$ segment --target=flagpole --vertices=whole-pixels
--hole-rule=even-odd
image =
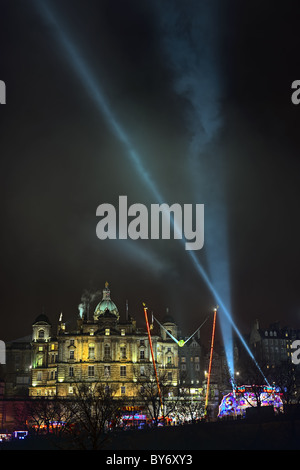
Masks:
[[[162,413],[163,413],[163,406],[161,392],[158,377],[156,366],[153,349],[152,345],[151,334],[148,320],[147,309],[146,305],[143,302],[146,324],[147,328],[148,336],[150,347],[152,358],[153,365],[156,378],[157,385],[160,401]]]
[[[216,320],[217,308],[215,308],[214,311],[213,326],[211,342],[210,355],[209,366],[207,382],[207,386],[205,404],[205,415],[207,415],[207,410],[209,394],[210,378],[211,374],[212,360],[214,343],[215,331]]]

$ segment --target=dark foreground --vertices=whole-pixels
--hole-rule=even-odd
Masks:
[[[207,423],[143,430],[121,431],[111,434],[103,449],[107,451],[128,450],[152,450],[227,450],[300,450],[300,419],[291,420],[273,421],[258,423],[254,422],[236,421]],[[52,438],[40,437],[38,438],[29,438],[24,441],[11,442],[0,444],[0,450],[52,450],[65,448],[63,441],[55,443]]]

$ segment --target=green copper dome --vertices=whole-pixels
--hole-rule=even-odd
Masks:
[[[103,297],[102,299],[97,306],[94,313],[94,318],[97,319],[104,314],[109,311],[112,314],[116,315],[117,318],[119,318],[119,313],[117,307],[110,297],[110,291],[108,287],[108,283],[106,281],[105,286],[103,290]]]

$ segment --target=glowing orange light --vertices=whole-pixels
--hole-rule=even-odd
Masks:
[[[150,329],[149,322],[148,323],[147,308],[146,306],[143,302],[146,324],[147,328],[148,336],[150,347],[152,358],[153,365],[156,378],[158,391],[160,400],[161,408],[163,411],[163,407],[161,393],[158,377],[154,355],[152,344]]]
[[[212,363],[213,352],[214,342],[215,330],[216,320],[217,308],[215,308],[214,311],[213,326],[211,342],[210,355],[209,367],[208,371],[207,386],[206,396],[205,405],[205,413],[206,415],[208,402],[209,393],[210,379]]]

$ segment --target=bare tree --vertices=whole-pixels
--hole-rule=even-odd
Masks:
[[[152,364],[143,364],[143,373],[137,368],[134,369],[137,390],[136,391],[136,395],[139,402],[143,404],[149,415],[152,419],[153,423],[157,426],[159,422],[159,418],[165,418],[171,415],[175,411],[178,399],[176,387],[174,387],[168,377],[168,370],[159,370],[158,375],[159,390],[158,388],[157,381]]]
[[[74,386],[74,398],[67,401],[66,406],[73,415],[74,426],[69,427],[68,431],[77,447],[77,448],[97,450],[101,448],[108,437],[110,431],[120,424],[121,417],[121,413],[123,402],[121,398],[115,398],[115,390],[101,383],[92,384],[85,383]]]
[[[189,419],[193,423],[204,414],[204,401],[203,397],[192,395],[189,388],[180,388],[180,396],[178,401],[176,409],[179,419],[184,421]]]
[[[41,397],[37,398],[24,400],[21,404],[16,402],[14,409],[14,417],[17,424],[24,429],[27,429],[31,435],[42,435],[49,434],[57,436],[65,435],[68,426],[72,425],[74,416],[72,411],[65,406],[66,403],[64,399],[53,397]]]
[[[279,364],[273,369],[272,376],[272,381],[279,390],[280,390],[283,401],[286,406],[292,403],[297,403],[299,400],[299,377],[296,373],[295,366],[289,359]]]
[[[85,383],[74,385],[74,393],[72,398],[54,397],[46,397],[29,399],[21,406],[16,407],[15,412],[15,416],[18,424],[29,431],[33,435],[46,435],[53,440],[53,444],[62,448],[91,449],[96,450],[101,448],[109,435],[109,431],[113,429],[119,424],[121,417],[122,400],[114,397],[114,390],[102,384],[92,384]],[[62,438],[58,441],[57,437]]]

